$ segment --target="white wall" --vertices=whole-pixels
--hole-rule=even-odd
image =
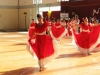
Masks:
[[[18,6],[18,0],[0,0],[0,5],[2,5],[5,6],[3,5],[9,6],[7,5],[12,6]]]
[[[28,30],[32,17],[33,18],[36,20],[36,8],[31,6],[33,6],[33,0],[19,0],[19,6],[20,6],[24,7],[19,9],[19,11],[17,8],[18,4],[18,0],[0,0],[0,29],[19,29],[17,28],[21,29],[25,29],[25,17],[23,13],[26,12],[27,12],[26,22],[26,26]],[[57,0],[53,0],[47,1],[49,0],[43,0],[42,3],[43,1],[43,5],[40,4],[39,6],[41,7],[42,6],[46,7],[47,5],[45,4],[52,3],[57,3]],[[26,6],[29,5],[30,5],[30,7]]]

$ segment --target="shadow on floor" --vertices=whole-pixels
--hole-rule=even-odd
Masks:
[[[6,53],[15,52],[22,51],[26,51],[21,49],[19,50],[9,51],[5,51],[1,50],[0,53]]]
[[[25,43],[19,43],[15,44],[10,45],[12,46],[21,45],[28,45]]]
[[[12,70],[4,72],[0,72],[0,75],[28,75],[39,72],[39,68],[37,67],[27,67],[25,68],[18,69],[16,70]]]
[[[66,58],[73,57],[73,58],[78,57],[84,57],[87,56],[78,52],[77,53],[67,54],[60,54],[56,59],[62,58]]]

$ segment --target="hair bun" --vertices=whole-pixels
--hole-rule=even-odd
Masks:
[[[43,17],[39,14],[37,14],[37,18],[41,18]]]

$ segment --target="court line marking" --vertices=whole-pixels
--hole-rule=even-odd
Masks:
[[[29,69],[20,74],[21,75],[25,74],[27,72],[32,69],[34,68],[29,68]]]
[[[97,62],[96,59],[99,58],[100,58],[100,57],[97,57],[93,59],[94,61],[95,62],[99,64],[100,64],[100,62]]]
[[[100,56],[95,58],[94,57],[93,61],[98,64],[100,64],[100,62],[97,61],[98,58],[100,58]],[[100,66],[98,66],[96,67],[93,68],[100,69]]]
[[[21,73],[20,75],[23,75],[30,70],[34,68],[33,67],[31,68],[30,68],[27,70]],[[38,65],[34,66],[34,67],[38,67],[36,66]]]

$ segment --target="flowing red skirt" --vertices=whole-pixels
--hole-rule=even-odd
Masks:
[[[54,26],[52,26],[51,30],[52,34],[55,38],[59,38],[64,31],[65,31],[65,27],[63,26],[59,28],[57,28]]]
[[[74,39],[76,44],[80,46],[82,48],[90,50],[90,51],[94,49],[95,48],[100,47],[100,25],[96,27],[89,33],[85,32],[82,32],[78,34],[77,35],[74,29],[73,28],[73,33]]]
[[[94,49],[96,47],[100,47],[100,25],[98,26],[97,26],[90,32],[90,36],[89,43],[90,50]]]
[[[31,38],[29,41],[30,44],[36,55],[39,60],[50,56],[54,53],[54,49],[51,37],[47,35],[38,35],[37,34],[35,43],[31,42]]]
[[[87,49],[89,48],[89,35],[91,35],[87,32],[82,32],[78,34],[77,35],[74,29],[73,31],[75,39],[75,42],[81,47]]]

